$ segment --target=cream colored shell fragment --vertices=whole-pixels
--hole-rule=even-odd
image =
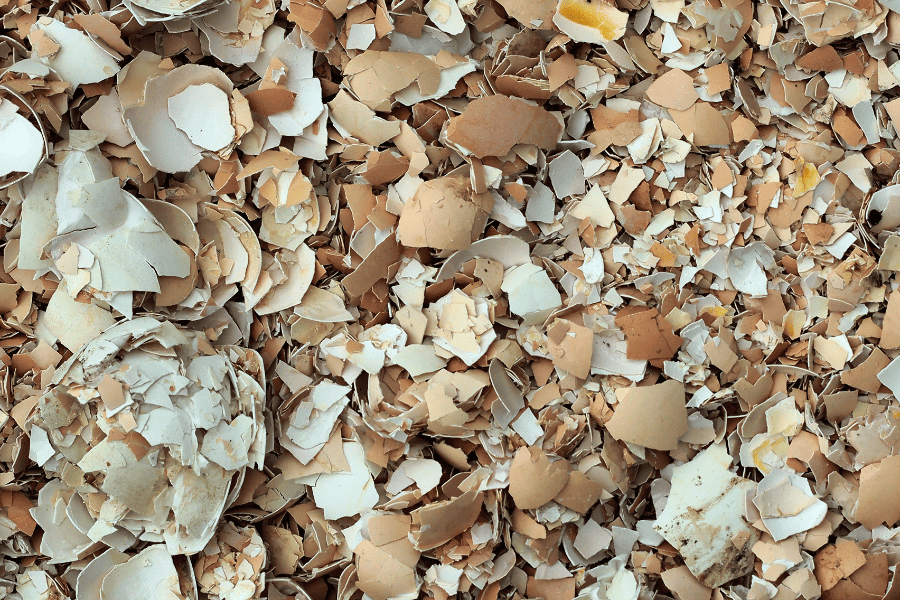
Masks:
[[[672,478],[672,487],[665,508],[658,517],[654,528],[679,551],[690,571],[706,586],[713,587],[722,585],[753,570],[754,558],[751,549],[760,535],[746,523],[743,517],[747,495],[757,489],[753,482],[734,475],[729,469],[731,460],[722,444],[710,446],[689,462],[675,467]],[[734,544],[734,539],[744,539],[741,545]]]
[[[103,579],[100,588],[100,600],[107,600],[126,597],[136,600],[176,600],[182,598],[180,577],[172,558],[163,545],[152,545],[123,563],[113,566]]]
[[[304,47],[300,39],[300,28],[296,28],[272,53],[272,60],[269,65],[270,71],[278,65],[278,69],[286,69],[282,83],[286,88],[297,95],[291,109],[269,117],[269,122],[282,136],[300,136],[306,128],[314,123],[324,110],[321,81],[313,75],[313,59],[314,53],[311,49]]]
[[[119,79],[119,93],[122,101],[124,119],[141,152],[151,165],[164,172],[173,173],[190,171],[202,158],[203,152],[220,152],[226,155],[238,143],[235,112],[232,108],[233,83],[221,70],[203,65],[185,65],[164,73],[154,63],[158,64],[159,57],[145,54],[131,64]],[[149,66],[146,70],[135,66],[140,61]],[[122,87],[137,91],[123,93]]]
[[[15,591],[22,600],[54,600],[57,598],[65,597],[65,593],[58,582],[46,571],[42,570],[36,566],[31,566],[23,573],[16,574],[16,584]],[[12,583],[8,581],[3,582],[7,586]]]
[[[260,315],[270,314],[299,305],[310,286],[316,269],[315,253],[306,245],[301,245],[296,252],[281,250],[272,255],[268,253],[263,254],[263,271],[253,295],[245,295],[247,308],[252,308]]]
[[[560,0],[553,21],[561,31],[576,41],[594,44],[600,44],[621,38],[624,34],[628,20],[628,14],[619,10],[611,4],[598,0],[592,2],[588,0]]]
[[[166,542],[166,554],[194,553],[204,548],[214,533],[234,485],[239,486],[245,467],[262,465],[267,435],[263,415],[265,398],[262,360],[255,351],[226,346],[217,354],[204,335],[144,316],[112,327],[86,345],[55,371],[26,427],[40,448],[35,457],[52,481],[46,488],[48,496],[32,513],[45,532],[41,551],[56,561],[75,561],[87,552],[111,546],[123,552],[136,542],[138,534]]]
[[[18,112],[15,103],[5,99],[0,99],[0,181],[13,173],[30,174],[37,168],[45,154],[45,134]],[[1,185],[8,185],[15,182],[11,181]],[[4,92],[9,90],[4,88]]]
[[[97,83],[117,74],[120,68],[115,57],[94,41],[91,37],[76,29],[69,28],[60,21],[43,16],[32,27],[32,34],[39,33],[49,38],[58,45],[59,49],[55,52],[45,56],[35,53],[36,58],[52,69],[64,81],[69,82],[73,89],[84,84]]]
[[[777,469],[767,474],[757,486],[757,493],[753,501],[767,530],[776,542],[783,540],[793,535],[807,531],[822,522],[828,510],[827,505],[814,494],[807,480],[793,472]]]
[[[424,9],[426,13],[439,29],[451,35],[456,35],[461,33],[465,30],[466,25],[456,0],[429,0]]]
[[[210,83],[189,86],[183,91],[168,98],[168,109],[170,118],[174,121],[177,128],[184,132],[193,143],[209,151],[219,151],[231,142],[235,134],[235,128],[231,125],[229,99],[225,92]]]

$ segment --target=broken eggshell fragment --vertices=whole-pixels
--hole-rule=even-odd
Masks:
[[[127,99],[121,94],[124,120],[146,160],[159,170],[170,173],[188,172],[200,161],[204,152],[225,155],[240,141],[235,125],[238,99],[231,80],[218,69],[201,65],[186,65],[166,71],[155,65],[161,58],[145,53],[143,60],[147,61],[150,72],[137,70],[133,62],[119,77],[118,86],[138,86],[138,78],[142,78],[145,87]]]
[[[266,443],[262,362],[254,351],[225,347],[220,354],[212,349],[203,335],[146,316],[111,327],[76,353],[56,371],[29,423],[33,455],[68,499],[69,516],[58,522],[44,516],[43,507],[33,513],[45,531],[43,553],[61,561],[84,552],[72,544],[79,535],[82,546],[113,547],[123,552],[137,541],[136,534],[165,543],[167,555],[200,552],[212,536],[234,486],[247,466],[261,466]],[[66,432],[97,433],[87,439]],[[92,514],[84,508],[86,502],[98,510]],[[74,527],[80,534],[65,532]]]

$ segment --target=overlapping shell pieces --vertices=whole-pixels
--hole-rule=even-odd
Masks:
[[[0,433],[0,600],[255,600],[899,600],[900,583],[900,3],[891,1],[617,0],[35,0],[0,3]]]

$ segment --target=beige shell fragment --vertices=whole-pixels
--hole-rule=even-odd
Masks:
[[[214,151],[221,150],[231,142],[235,134],[235,130],[231,123],[229,99],[224,91],[208,82],[197,85],[190,85],[183,91],[168,98],[168,113],[177,128],[185,133],[193,143],[207,150]]]
[[[827,504],[816,497],[807,480],[789,471],[773,470],[758,485],[757,494],[753,501],[758,510],[766,528],[776,542],[795,534],[807,531],[821,523],[827,512]]]
[[[686,411],[684,385],[676,381],[667,381],[660,384],[645,387],[619,388],[619,401],[612,418],[606,424],[607,429],[615,439],[658,450],[673,450],[677,447],[679,438],[689,430]]]
[[[365,460],[363,446],[357,442],[346,442],[341,447],[349,467],[348,472],[325,473],[304,478],[299,481],[309,484],[315,504],[324,510],[325,518],[331,520],[358,515],[373,508],[378,501],[378,494],[370,471]]]
[[[517,144],[532,144],[546,150],[554,150],[562,135],[562,126],[555,116],[542,107],[517,98],[513,98],[497,94],[479,98],[470,102],[462,114],[450,119],[444,134],[448,143],[459,149],[460,153],[481,158],[489,156],[505,156]]]
[[[306,465],[325,447],[332,435],[334,428],[343,409],[349,404],[351,388],[324,381],[312,388],[307,398],[296,403],[294,410],[286,416],[282,429],[282,435],[280,442],[300,463]]]
[[[440,81],[440,68],[433,60],[426,56],[402,52],[385,52],[370,50],[355,57],[346,66],[344,72],[349,87],[360,101],[374,111],[390,111],[394,94],[414,84],[418,87],[420,93],[427,95],[437,92]]]
[[[551,461],[549,457],[539,449],[522,447],[517,451],[510,472],[510,493],[518,509],[535,509],[547,503],[563,490],[569,478],[568,466],[566,461]]]
[[[262,221],[259,236],[261,240],[296,252],[302,243],[317,232],[322,224],[322,214],[318,199],[308,179],[293,167],[276,174],[268,168],[260,177],[258,183],[259,197],[258,202],[262,208]]]
[[[522,318],[525,325],[530,325],[543,321],[556,309],[562,306],[562,298],[544,269],[530,262],[512,268],[505,273],[501,289],[508,294],[510,312]]]
[[[114,293],[141,291],[160,292],[159,277],[186,277],[190,270],[190,260],[141,202],[120,187],[111,170],[110,164],[98,149],[89,147],[73,149],[62,162],[55,192],[56,200],[52,218],[56,223],[56,236],[50,245],[50,254],[62,280],[66,282],[66,292],[73,297],[86,286],[105,292]]]
[[[82,116],[82,122],[92,130],[106,134],[106,140],[119,146],[125,147],[134,142],[130,132],[124,122],[122,105],[117,92],[114,88],[109,94],[101,96]]]
[[[411,247],[428,247],[445,250],[461,250],[471,245],[480,235],[485,225],[493,203],[490,195],[475,193],[467,179],[446,177],[424,182],[418,189],[410,202],[404,206],[397,228],[398,238],[403,245]]]
[[[431,20],[440,30],[451,35],[456,35],[461,33],[465,30],[466,26],[464,19],[456,0],[429,0],[425,5],[424,10]]]
[[[76,586],[76,596],[81,600],[101,600],[101,588],[103,580],[115,566],[128,561],[130,557],[126,554],[115,549],[110,548],[95,558],[79,573]]]
[[[435,281],[443,281],[456,273],[464,263],[474,258],[486,258],[499,263],[507,269],[530,262],[530,250],[528,244],[520,239],[513,236],[494,236],[475,241],[467,248],[453,254],[445,260],[435,276]]]
[[[264,315],[269,314],[290,308],[300,304],[312,282],[316,267],[315,254],[307,245],[301,245],[296,252],[285,250],[279,251],[273,256],[266,253],[263,260],[264,277],[271,283],[266,292],[256,303],[252,298],[247,298],[249,307],[253,308],[257,314]]]

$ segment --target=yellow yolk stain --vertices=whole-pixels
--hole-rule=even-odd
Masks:
[[[754,464],[762,473],[767,474],[771,469],[771,467],[763,461],[762,456],[773,451],[769,441],[764,441],[761,445],[753,450],[752,455]]]
[[[821,179],[815,166],[811,163],[801,162],[800,171],[794,189],[794,197],[796,198],[815,188]]]
[[[729,312],[727,307],[723,306],[714,306],[712,307],[707,307],[701,310],[701,314],[711,314],[716,318],[720,318],[726,316]]]
[[[784,332],[789,338],[794,339],[798,336],[798,332],[793,320],[794,319],[789,319],[784,322]]]
[[[563,0],[559,6],[558,13],[574,23],[595,29],[607,40],[613,40],[616,36],[616,25],[608,16],[607,11],[617,10],[599,0],[591,4],[578,0]]]

